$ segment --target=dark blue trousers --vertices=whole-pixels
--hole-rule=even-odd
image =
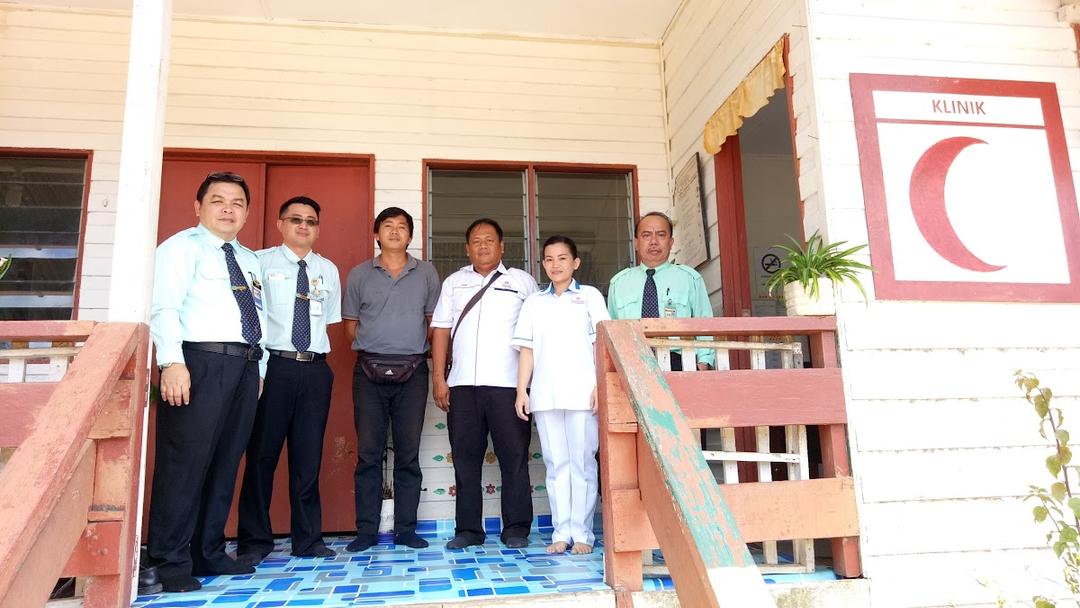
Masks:
[[[263,393],[255,418],[254,428],[247,446],[246,465],[239,503],[238,554],[252,553],[265,556],[273,550],[273,537],[269,513],[275,472],[286,440],[288,449],[289,495],[291,512],[290,531],[293,555],[304,555],[323,545],[319,477],[323,453],[324,435],[330,407],[333,373],[325,360],[304,362],[270,355]]]
[[[231,506],[238,466],[251,431],[258,399],[259,383],[258,364],[238,357],[183,348],[185,361],[191,376],[190,405],[176,406],[161,403],[156,406],[155,461],[149,519],[148,552],[163,579],[217,570],[226,557],[224,530]]]

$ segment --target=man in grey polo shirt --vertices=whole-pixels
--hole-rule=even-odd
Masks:
[[[385,454],[388,424],[393,432],[394,468],[394,542],[414,548],[426,548],[429,543],[416,534],[416,516],[422,479],[419,457],[419,447],[429,387],[426,353],[429,348],[429,324],[440,290],[440,280],[431,262],[417,260],[406,252],[413,230],[413,218],[403,209],[391,207],[382,211],[374,221],[374,231],[381,250],[378,256],[355,267],[348,275],[342,314],[346,333],[358,355],[353,377],[354,419],[358,440],[358,460],[355,472],[355,497],[357,536],[347,547],[348,551],[363,551],[376,544],[382,498],[382,461]]]

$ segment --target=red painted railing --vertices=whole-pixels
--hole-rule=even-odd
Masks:
[[[632,604],[630,592],[642,589],[642,550],[662,548],[682,606],[772,606],[772,601],[745,542],[799,539],[832,539],[833,570],[842,577],[860,577],[854,486],[849,466],[843,386],[835,350],[835,320],[831,318],[776,318],[659,319],[601,322],[597,341],[600,447],[606,582],[616,590],[618,605]],[[824,478],[718,485],[702,454],[695,429],[763,427],[818,424],[821,443]],[[690,372],[663,372],[647,339],[677,337],[724,341],[731,351],[740,340],[750,351],[757,341],[794,335],[809,336],[813,368]]]
[[[21,379],[0,385],[0,447],[16,449],[0,473],[0,608],[43,606],[59,576],[86,577],[83,602],[89,608],[128,605],[137,550],[136,509],[146,382],[148,337],[146,325],[127,323],[58,322],[0,322],[0,341],[23,346],[30,342],[83,344],[58,382],[25,382]],[[26,355],[9,350],[0,356],[10,371],[25,366]]]

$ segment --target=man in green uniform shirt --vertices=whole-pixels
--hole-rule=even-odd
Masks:
[[[703,278],[693,268],[668,261],[673,244],[672,222],[664,213],[651,212],[644,215],[635,226],[635,248],[639,262],[638,266],[625,269],[614,276],[609,284],[608,309],[612,319],[714,317]],[[715,352],[710,349],[697,349],[697,370],[715,369]],[[683,371],[681,353],[671,352],[671,371]]]

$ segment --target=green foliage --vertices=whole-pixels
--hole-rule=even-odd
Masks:
[[[1072,484],[1080,470],[1080,466],[1072,464],[1072,453],[1068,443],[1071,435],[1063,428],[1064,418],[1062,409],[1052,406],[1053,392],[1048,388],[1042,387],[1037,377],[1017,369],[1014,375],[1017,386],[1024,391],[1025,397],[1039,418],[1039,432],[1042,437],[1053,442],[1053,452],[1045,459],[1046,469],[1054,480],[1048,488],[1031,484],[1026,500],[1032,500],[1040,503],[1031,510],[1036,523],[1048,523],[1050,530],[1046,535],[1047,543],[1062,562],[1065,583],[1074,595],[1080,596],[1080,496],[1074,495]],[[1035,608],[1055,608],[1056,604],[1047,597],[1033,598]]]
[[[819,233],[815,231],[804,246],[789,235],[785,235],[795,247],[776,245],[787,253],[782,268],[771,275],[765,286],[771,296],[777,288],[796,281],[800,282],[811,298],[817,298],[819,293],[819,279],[824,278],[831,279],[834,283],[849,282],[858,288],[864,299],[868,299],[864,287],[856,276],[859,270],[873,270],[869,265],[853,259],[853,254],[865,248],[866,244],[859,245],[845,249],[846,240],[826,245]]]

